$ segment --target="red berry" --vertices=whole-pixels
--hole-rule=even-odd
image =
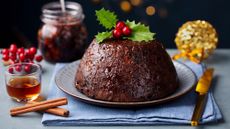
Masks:
[[[8,61],[9,60],[9,56],[7,54],[3,54],[2,60],[3,58],[4,61]]]
[[[122,36],[122,31],[118,29],[114,29],[116,30],[113,30],[113,37],[117,39],[121,38]]]
[[[15,64],[15,62],[13,61],[11,61],[10,64],[11,65]]]
[[[122,30],[123,35],[128,36],[130,36],[132,32],[132,30],[127,26],[125,26]]]
[[[25,60],[26,58],[29,62],[29,60],[33,60],[34,59],[34,55],[35,54],[31,53],[31,50],[30,52],[28,48],[25,52]]]
[[[16,53],[17,51],[17,46],[15,44],[11,44],[10,47],[10,52],[12,53]]]
[[[11,53],[10,58],[12,61],[15,61],[17,57],[16,58],[16,54]]]
[[[35,55],[37,53],[37,49],[35,47],[31,47],[30,49],[29,47],[29,51],[30,55]]]
[[[14,64],[19,63],[19,60],[16,59],[14,62]]]
[[[23,55],[25,51],[23,47],[19,48],[18,47],[17,53],[19,54],[23,53]]]
[[[0,52],[3,54],[9,55],[7,54],[9,54],[9,50],[8,49],[4,49]]]
[[[17,45],[13,43],[10,45],[10,48],[17,48]]]
[[[10,65],[11,65],[19,63],[19,61],[17,60],[13,61],[10,61]]]
[[[26,59],[28,59],[30,55],[30,53],[28,49],[26,50],[25,51],[25,55]]]
[[[15,68],[16,71],[19,72],[22,70],[22,66],[20,65],[16,65]]]
[[[25,58],[25,55],[22,53],[20,53],[19,56],[20,61],[23,62],[24,62]]]
[[[30,55],[29,58],[32,62],[33,61],[35,56],[34,55]]]
[[[14,71],[13,67],[10,67],[8,70],[9,73],[13,74]]]
[[[118,21],[116,25],[116,28],[114,29],[118,29],[122,30],[126,25],[123,21]]]
[[[31,69],[31,65],[26,65],[24,68],[25,72],[29,73]]]
[[[35,57],[35,60],[38,62],[42,61],[43,57],[40,55],[39,55]]]

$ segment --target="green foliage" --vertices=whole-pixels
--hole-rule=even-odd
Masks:
[[[99,23],[107,29],[111,29],[115,26],[117,21],[117,16],[113,13],[115,12],[110,12],[109,10],[105,10],[103,7],[101,10],[96,11],[97,21],[98,19]]]
[[[130,21],[127,20],[126,22],[127,26],[129,26],[132,31],[132,35],[128,37],[125,38],[132,40],[133,41],[147,41],[154,40],[154,37],[155,33],[152,33],[149,28],[150,27],[145,26],[144,24],[136,23],[135,22],[135,21],[130,22]]]

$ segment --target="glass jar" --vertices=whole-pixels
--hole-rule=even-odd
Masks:
[[[68,62],[76,60],[81,58],[84,52],[86,44],[87,35],[87,31],[85,25],[83,24],[84,16],[83,11],[81,5],[75,2],[66,2],[65,5],[66,7],[65,12],[62,12],[61,6],[59,2],[52,2],[43,6],[42,11],[41,19],[43,23],[41,27],[38,32],[38,36],[39,48],[45,60],[55,63],[56,62]]]

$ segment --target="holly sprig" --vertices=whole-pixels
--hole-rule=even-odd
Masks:
[[[115,26],[117,21],[118,21],[117,18],[118,17],[114,14],[115,13],[104,9],[103,7],[101,10],[96,11],[97,21],[98,19],[99,23],[107,29],[111,29]]]
[[[105,27],[106,31],[102,32],[100,32],[95,36],[96,38],[97,43],[101,43],[106,39],[113,38],[113,31],[112,29],[116,27],[117,20],[118,22],[117,16],[115,13],[108,10],[106,10],[103,8],[101,9],[96,11],[96,15],[97,19],[102,26]],[[132,33],[128,36],[124,36],[121,38],[125,39],[129,39],[133,41],[139,41],[137,42],[145,41],[149,41],[154,40],[155,33],[152,33],[149,28],[149,27],[144,25],[144,24],[134,22],[136,21],[131,21],[127,20],[125,23],[132,31]]]
[[[135,23],[135,21],[132,21],[132,22],[128,20],[127,19],[126,23],[132,30],[132,35],[128,37],[124,37],[133,41],[140,41],[138,42],[145,41],[150,41],[154,39],[154,37],[155,33],[150,32],[150,31],[149,27],[144,25],[144,24],[139,23]]]
[[[97,43],[100,43],[104,41],[105,39],[112,38],[112,31],[104,31],[106,32],[101,32],[99,33],[95,36],[96,38]]]

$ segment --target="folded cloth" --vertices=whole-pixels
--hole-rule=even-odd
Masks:
[[[42,120],[42,124],[49,126],[62,126],[85,125],[149,125],[170,124],[189,124],[191,119],[196,100],[196,96],[194,90],[174,101],[159,105],[151,107],[144,108],[138,109],[121,109],[101,107],[85,103],[78,100],[64,93],[58,89],[54,81],[55,74],[63,67],[67,64],[56,64],[52,79],[50,85],[50,91],[48,97],[48,99],[63,97],[68,97],[68,105],[62,107],[67,109],[71,112],[69,117],[61,117],[49,114],[44,113]],[[206,108],[205,107],[201,122],[202,123],[212,122],[222,118],[220,111],[215,101],[211,92],[208,93]],[[203,66],[190,62],[183,62],[193,70],[198,78],[202,75],[204,68]]]

